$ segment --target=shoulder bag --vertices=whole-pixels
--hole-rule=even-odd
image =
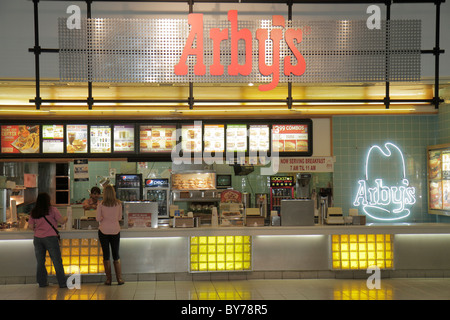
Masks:
[[[45,216],[44,217],[44,218],[51,227],[53,228],[57,235],[58,241],[60,241],[60,235],[58,230],[49,222]]]

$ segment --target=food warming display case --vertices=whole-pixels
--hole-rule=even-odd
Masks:
[[[428,147],[428,204],[429,213],[445,215],[450,215],[450,144],[444,144]]]
[[[271,211],[278,211],[278,214],[280,214],[281,208],[281,201],[287,199],[294,199],[294,189],[295,185],[293,176],[270,176],[270,205]]]
[[[145,179],[144,190],[144,198],[145,200],[158,203],[158,218],[169,218],[169,191],[170,193],[169,179]]]
[[[117,198],[123,201],[138,201],[142,200],[142,188],[143,190],[142,181],[142,174],[116,174],[116,181],[115,185]]]

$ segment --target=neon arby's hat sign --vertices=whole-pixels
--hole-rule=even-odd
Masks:
[[[363,212],[368,216],[376,220],[390,221],[404,219],[410,215],[410,208],[416,202],[415,193],[415,188],[410,185],[406,175],[405,160],[400,148],[392,143],[388,142],[383,148],[377,145],[372,146],[369,150],[365,162],[365,180],[358,180],[358,190],[353,203],[354,207],[362,207]],[[381,169],[380,172],[384,172],[385,179],[382,174],[378,173],[375,168]]]

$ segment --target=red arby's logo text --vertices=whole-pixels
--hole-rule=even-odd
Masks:
[[[255,36],[258,41],[258,64],[259,72],[264,76],[272,76],[272,81],[267,84],[263,84],[259,86],[259,90],[264,91],[272,90],[278,85],[280,77],[280,43],[283,38],[283,31],[285,32],[284,36],[286,43],[297,61],[294,66],[291,61],[292,56],[286,56],[283,61],[284,65],[284,75],[288,76],[290,75],[301,76],[305,71],[305,59],[294,44],[302,42],[302,30],[289,28],[284,31],[285,25],[285,20],[283,16],[277,15],[272,16],[272,23],[273,27],[282,27],[272,29],[269,37],[269,30],[260,28],[256,30]],[[213,42],[213,62],[209,67],[209,74],[216,76],[224,75],[224,67],[220,62],[220,43],[224,40],[230,40],[231,46],[231,62],[227,69],[228,75],[237,76],[237,75],[248,76],[252,70],[252,44],[253,36],[250,30],[246,28],[238,29],[238,19],[236,10],[230,10],[228,13],[228,20],[230,23],[230,29],[211,28],[208,35]],[[194,74],[198,76],[206,75],[207,70],[203,58],[203,34],[204,30],[203,25],[203,14],[195,14],[193,13],[188,15],[188,22],[191,27],[190,32],[178,64],[174,68],[175,75],[186,75],[188,72],[187,59],[189,55],[196,55],[196,63],[194,67]],[[266,51],[265,42],[269,38],[273,44],[273,49],[272,56],[273,60],[271,65],[266,64]],[[239,64],[238,59],[238,43],[242,39],[245,43],[245,60],[244,64]],[[196,46],[193,45],[196,38]]]

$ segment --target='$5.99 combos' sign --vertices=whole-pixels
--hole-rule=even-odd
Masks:
[[[404,156],[398,146],[388,142],[383,148],[377,145],[372,146],[369,150],[365,162],[365,180],[358,180],[358,190],[353,203],[354,207],[362,207],[363,212],[368,216],[376,220],[390,221],[403,219],[409,216],[411,207],[415,204],[416,200],[414,187],[410,186],[408,179],[406,179],[406,172]]]

